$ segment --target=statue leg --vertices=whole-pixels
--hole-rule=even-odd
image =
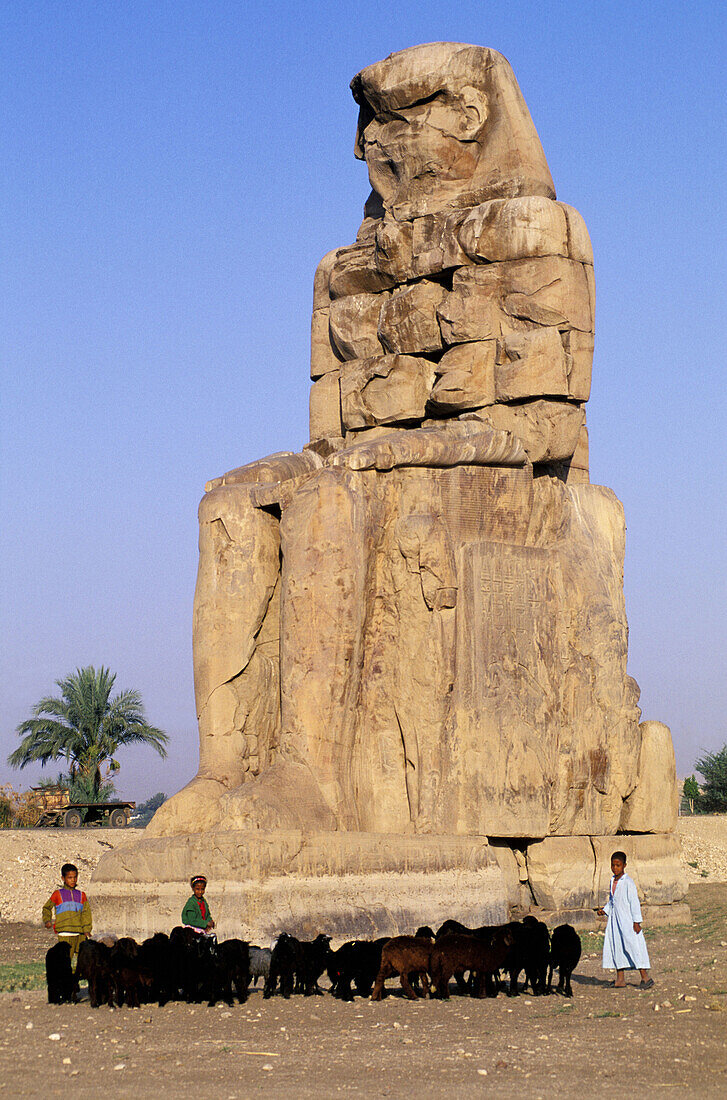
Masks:
[[[249,491],[244,485],[224,485],[209,491],[200,504],[200,557],[194,605],[193,643],[195,690],[200,736],[200,765],[198,774],[186,787],[161,807],[149,827],[151,835],[167,835],[211,829],[219,820],[221,796],[241,784],[247,770],[257,771],[279,720],[277,696],[277,625],[268,620],[275,615],[280,555],[279,523],[273,515],[252,505]]]
[[[322,832],[357,826],[349,773],[358,677],[361,626],[364,608],[368,512],[363,503],[361,477],[346,470],[323,469],[299,487],[282,506],[281,533],[282,570],[280,588],[280,680],[281,722],[272,762],[258,777],[247,780],[222,798],[222,829],[304,829]]]

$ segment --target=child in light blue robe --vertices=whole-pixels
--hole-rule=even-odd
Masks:
[[[615,852],[611,859],[612,878],[610,883],[609,898],[604,908],[596,912],[609,918],[605,932],[602,964],[604,969],[616,969],[615,988],[622,988],[626,986],[624,971],[628,969],[639,969],[641,976],[640,989],[653,988],[654,982],[649,976],[650,963],[645,940],[641,927],[642,915],[636,885],[629,875],[625,873],[626,855],[622,852]]]

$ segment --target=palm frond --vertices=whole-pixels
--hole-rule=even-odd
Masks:
[[[154,749],[162,758],[166,757],[167,734],[147,723],[140,693],[132,689],[121,692],[112,698],[111,692],[117,676],[107,668],[86,666],[56,682],[61,696],[43,698],[32,709],[32,716],[16,728],[22,742],[8,758],[12,767],[22,768],[33,762],[45,763],[62,758],[67,759],[71,778],[90,784],[89,790],[101,791],[104,786],[100,771],[105,762],[110,761],[115,770],[118,766],[114,760],[117,749],[128,744],[145,744]]]

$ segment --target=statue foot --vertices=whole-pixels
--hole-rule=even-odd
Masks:
[[[336,829],[335,817],[308,768],[302,765],[280,762],[273,765],[259,776],[226,793],[222,801],[220,828],[225,829],[255,830],[300,829],[308,831],[332,831]]]
[[[165,802],[155,814],[145,831],[146,836],[169,836],[206,831],[215,827],[219,821],[221,814],[221,799],[229,790],[222,782],[197,776],[179,792]]]

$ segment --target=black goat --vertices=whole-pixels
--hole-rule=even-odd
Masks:
[[[272,950],[271,955],[270,970],[264,987],[264,999],[269,998],[275,993],[278,987],[281,994],[286,999],[290,997],[294,989],[297,970],[300,963],[300,940],[284,932],[278,936]]]
[[[175,966],[175,959],[173,950],[168,936],[163,933],[156,933],[152,937],[145,939],[139,947],[138,958],[141,965],[151,976],[152,982],[149,992],[149,1000],[156,1001],[161,1007],[170,1000],[176,999],[179,993],[179,989]]]
[[[325,934],[320,934],[312,941],[300,941],[300,956],[297,971],[297,977],[295,991],[306,996],[323,993],[318,984],[318,980],[326,970],[332,953],[330,947],[331,937]]]
[[[436,933],[435,938],[437,942],[445,936],[456,935],[470,935],[490,945],[494,933],[498,931],[499,926],[480,926],[476,928],[470,928],[455,920],[449,919],[443,923]],[[469,980],[465,979],[465,969],[459,967],[453,972],[460,993],[473,992],[474,983],[471,972]]]
[[[350,1001],[354,998],[352,982],[359,996],[369,997],[381,964],[381,954],[384,944],[388,942],[389,937],[383,937],[374,941],[360,940],[349,941],[341,946],[336,952],[332,953],[328,965],[328,972],[332,995],[343,1000]]]
[[[60,1004],[77,1001],[78,986],[71,965],[71,949],[70,944],[61,939],[48,950],[45,957],[45,966],[48,1000],[48,1004]]]
[[[533,994],[537,996],[546,992],[546,983],[547,967],[550,951],[549,933],[545,924],[534,917],[528,916],[521,922],[511,922],[503,927],[511,933],[512,944],[503,968],[508,972],[510,979],[508,995],[513,996],[518,995],[518,979],[521,972],[525,972],[525,985],[530,984]]]
[[[105,944],[90,939],[82,941],[79,947],[78,957],[75,975],[76,980],[86,980],[88,984],[90,1003],[91,1007],[95,1008],[102,1004],[114,1005],[115,981],[111,966],[111,949]]]
[[[176,926],[170,935],[170,943],[174,970],[182,997],[189,1003],[199,1003],[203,1000],[209,1000],[213,993],[216,971],[215,943],[213,938],[195,932],[188,928]]]
[[[116,1004],[120,1007],[126,1003],[129,1007],[138,1008],[142,1002],[148,1000],[153,986],[153,973],[144,963],[139,944],[129,937],[123,937],[111,948],[109,958],[115,986]]]
[[[551,993],[553,972],[556,967],[559,971],[559,980],[556,992],[561,993],[566,997],[572,997],[571,976],[581,957],[581,943],[579,935],[570,924],[564,924],[555,928],[552,934],[550,949],[549,971],[547,982],[547,992]]]
[[[240,1003],[247,1001],[247,988],[250,980],[249,969],[249,944],[239,939],[230,939],[217,944],[212,953],[212,961],[214,969],[214,975],[210,992],[209,1005],[213,1006],[219,998],[230,1005],[233,1003],[233,984]]]
[[[322,934],[312,941],[301,941],[287,933],[281,933],[272,949],[270,971],[265,986],[264,997],[268,998],[274,994],[278,985],[280,993],[287,999],[294,992],[308,996],[322,992],[318,985],[318,979],[325,971],[331,955],[329,936]]]
[[[512,943],[512,934],[504,929],[499,929],[488,942],[482,937],[459,934],[446,935],[437,940],[431,955],[430,973],[435,984],[438,996],[447,1000],[449,996],[449,979],[453,974],[469,970],[472,976],[472,995],[477,997],[488,996],[497,997],[496,974],[505,963]]]

